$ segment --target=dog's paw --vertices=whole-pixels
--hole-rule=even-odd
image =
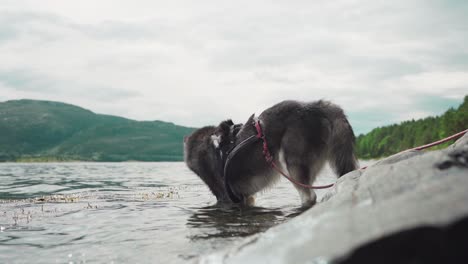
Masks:
[[[307,209],[312,207],[316,204],[316,200],[310,200],[302,202],[301,207]]]
[[[255,204],[255,197],[253,196],[248,196],[245,200],[245,204],[246,206],[253,207]]]

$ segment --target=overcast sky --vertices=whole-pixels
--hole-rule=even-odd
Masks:
[[[448,107],[459,105],[468,91],[468,0],[339,1],[223,1],[219,0],[207,1],[130,1],[0,0],[0,101],[25,98],[60,101],[78,105],[98,113],[117,115],[139,120],[163,120],[182,125],[199,127],[229,118],[244,123],[251,113],[258,112],[282,100],[291,99],[306,101],[326,99],[341,105],[348,115],[357,134],[367,132],[374,127],[410,119],[443,113]]]

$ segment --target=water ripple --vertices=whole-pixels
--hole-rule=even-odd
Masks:
[[[299,197],[291,184],[283,181],[276,187],[257,197],[258,207],[251,208],[217,205],[214,198],[199,178],[187,169],[183,163],[33,163],[29,164],[3,163],[0,167],[0,177],[2,181],[0,188],[0,254],[5,262],[27,262],[40,263],[63,262],[146,262],[152,260],[163,263],[192,262],[197,256],[225,247],[243,237],[262,232],[301,213]],[[334,181],[333,176],[323,181]]]

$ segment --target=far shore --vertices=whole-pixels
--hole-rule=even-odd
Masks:
[[[154,160],[150,161],[146,160],[125,160],[121,161],[105,160],[89,160],[67,159],[54,159],[32,158],[21,158],[16,160],[12,160],[0,161],[0,164],[5,163],[134,163],[149,162],[147,163],[154,162],[183,162],[183,160]]]

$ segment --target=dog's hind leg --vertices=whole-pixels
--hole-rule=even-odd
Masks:
[[[297,165],[289,163],[288,166],[288,171],[291,177],[295,180],[301,183],[306,184],[310,184],[311,177],[309,166],[301,165]],[[311,189],[300,186],[296,184],[293,184],[299,194],[301,201],[302,207],[312,207],[316,202],[316,196],[315,192]]]
[[[290,158],[289,161],[286,157],[286,163],[290,176],[301,183],[309,185],[313,184],[313,183],[325,164],[326,160],[326,156],[322,154],[323,155],[312,155],[310,154],[305,156],[312,157],[309,161],[307,165],[302,164],[307,160],[301,160],[304,162],[293,163]],[[300,196],[303,207],[310,207],[315,205],[317,197],[315,192],[313,189],[307,188],[294,184],[294,186],[298,192]]]

